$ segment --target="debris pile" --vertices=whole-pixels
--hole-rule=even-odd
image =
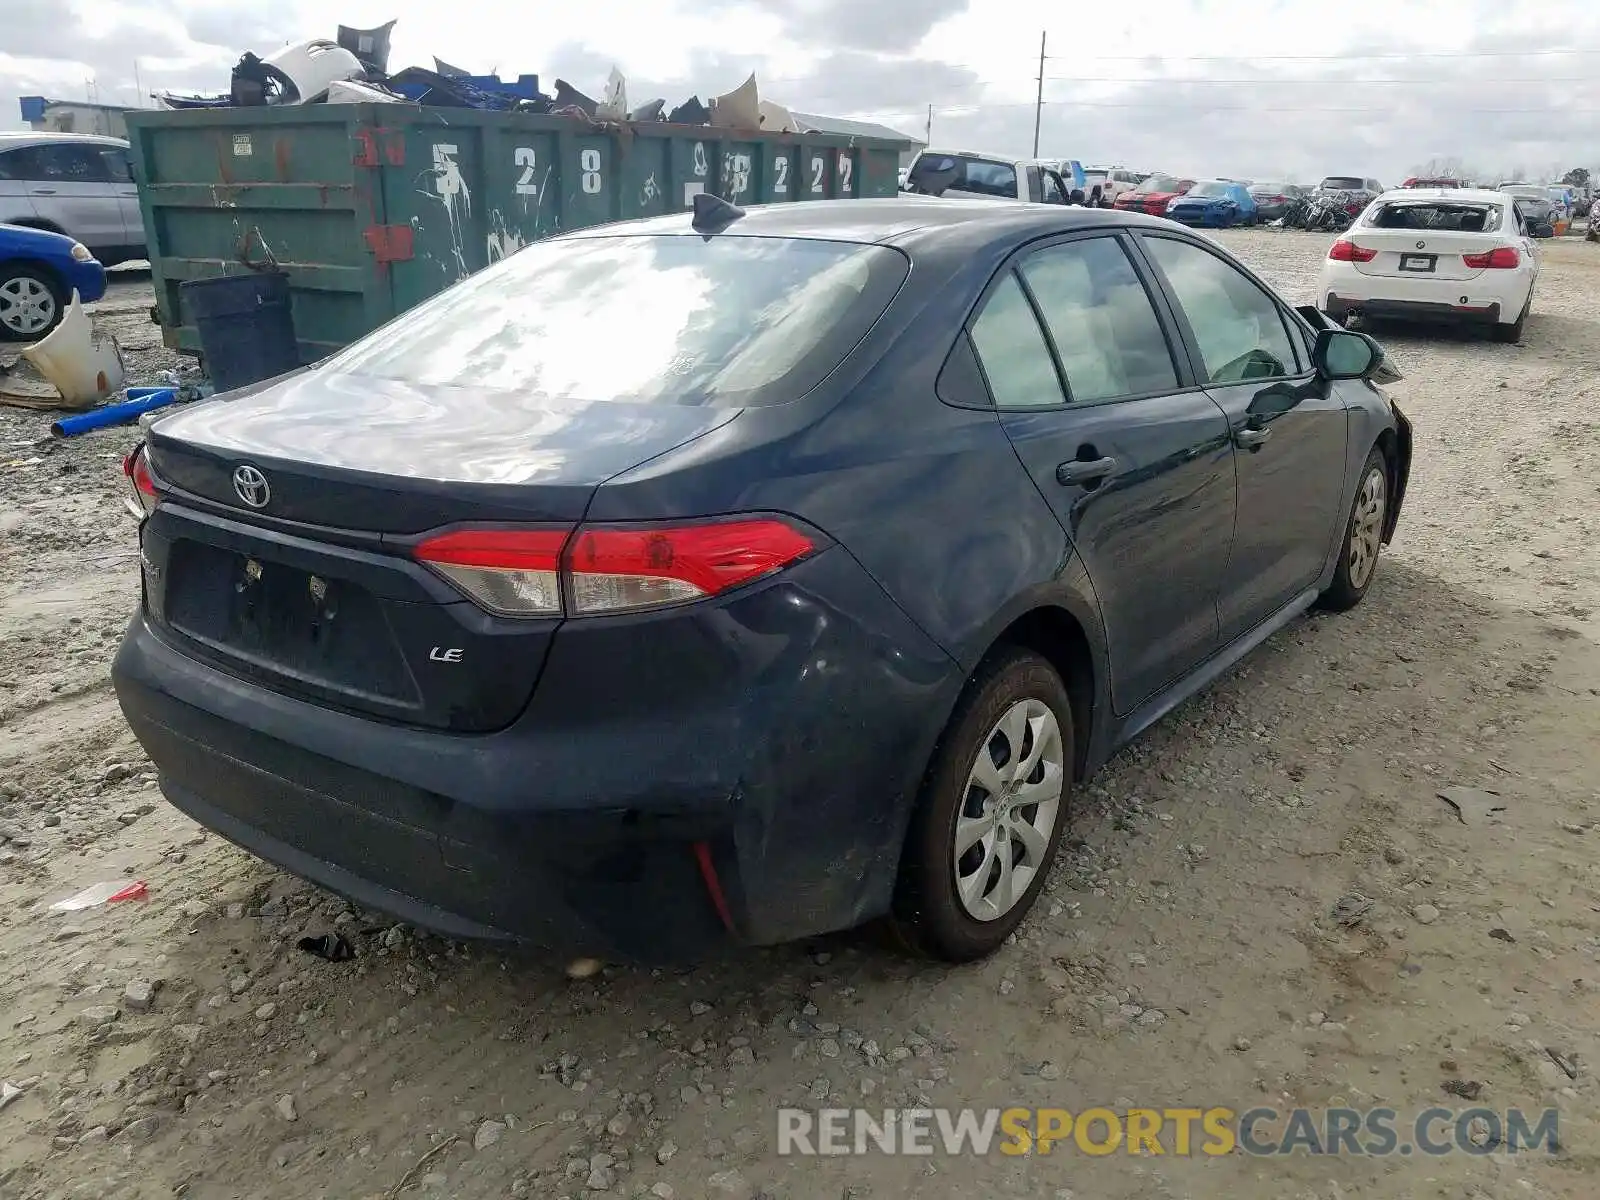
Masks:
[[[314,38],[289,45],[263,58],[247,50],[233,69],[230,91],[209,96],[165,92],[151,94],[166,109],[198,109],[358,102],[408,103],[422,106],[576,116],[595,122],[657,122],[750,131],[801,132],[801,127],[787,108],[760,98],[754,73],[742,85],[705,103],[694,95],[671,109],[661,97],[630,109],[625,76],[613,66],[599,101],[559,77],[550,93],[541,89],[539,76],[524,74],[509,82],[494,75],[476,75],[434,57],[432,69],[411,65],[391,74],[387,68],[394,20],[371,30],[339,25],[336,39]]]

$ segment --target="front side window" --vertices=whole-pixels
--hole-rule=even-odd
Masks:
[[[992,292],[971,328],[972,341],[996,406],[1003,409],[1029,409],[1062,405],[1065,399],[1046,339],[1034,312],[1014,273],[1009,270]]]
[[[1099,237],[1048,247],[1028,257],[1021,272],[1034,296],[1056,348],[1074,402],[1090,402],[1169,391],[1177,386],[1176,372],[1164,334],[1148,294],[1117,238]]]
[[[1161,269],[1186,316],[1198,345],[1209,384],[1227,384],[1284,377],[1296,374],[1296,358],[1277,303],[1250,278],[1218,256],[1190,243],[1167,238],[1146,237],[1143,242]]]
[[[1053,171],[1044,171],[1043,176],[1043,190],[1042,198],[1045,203],[1065,204],[1067,199],[1058,176]]]
[[[910,270],[905,256],[886,247],[827,240],[723,235],[715,237],[648,235],[554,239],[532,244],[412,309],[329,360],[326,370],[435,386],[522,392],[528,397],[680,404],[774,404],[800,397],[840,364],[889,304]]]

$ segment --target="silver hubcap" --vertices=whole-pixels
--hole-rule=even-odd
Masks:
[[[0,281],[0,323],[13,332],[25,335],[37,334],[48,328],[55,318],[57,309],[55,297],[42,283],[30,277],[20,276]]]
[[[1366,475],[1356,500],[1350,538],[1348,572],[1351,584],[1358,589],[1365,586],[1375,567],[1380,547],[1385,510],[1386,486],[1383,471],[1375,467]]]
[[[958,897],[965,912],[977,921],[994,921],[1014,909],[1044,867],[1046,852],[1059,815],[1066,777],[1064,748],[1057,717],[1045,703],[1029,698],[1010,706],[980,747],[966,785],[963,803],[955,818],[954,867]]]

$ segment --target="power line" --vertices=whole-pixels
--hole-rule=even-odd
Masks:
[[[1169,103],[1047,100],[1042,101],[1044,106],[1062,108],[1151,109],[1162,110],[1179,109],[1203,112],[1220,111],[1316,113],[1368,113],[1393,115],[1394,109],[1385,107],[1354,107],[1320,106],[1290,107],[1272,105],[1269,109],[1259,105],[1198,105],[1182,100]],[[963,113],[1003,109],[1034,109],[1034,102],[995,102],[933,106],[936,114],[959,115]],[[1554,111],[1547,106],[1532,108],[1452,108],[1451,113],[1477,115],[1546,115]],[[859,111],[856,116],[890,116],[917,111],[909,108]],[[1579,109],[1563,107],[1557,111],[1564,115],[1600,115],[1600,108]]]
[[[1320,55],[1273,55],[1251,54],[1216,55],[1106,55],[1102,54],[1046,56],[1057,61],[1139,61],[1196,62],[1292,61],[1311,62],[1372,60],[1455,59],[1583,55],[1600,55],[1600,48],[1541,48],[1528,50],[1485,51],[1344,53]]]
[[[1409,79],[1354,79],[1331,77],[1309,78],[1275,78],[1225,79],[1209,77],[1171,77],[1165,76],[1105,77],[1050,75],[1046,80],[1079,83],[1155,83],[1248,85],[1277,86],[1282,84],[1327,86],[1332,85],[1470,85],[1476,88],[1486,84],[1574,84],[1595,82],[1594,77],[1495,78],[1441,77]]]

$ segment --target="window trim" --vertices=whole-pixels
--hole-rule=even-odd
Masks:
[[[1172,285],[1153,253],[1147,250],[1144,243],[1149,238],[1183,243],[1212,256],[1245,276],[1265,295],[1277,311],[1292,350],[1296,350],[1294,332],[1300,331],[1302,342],[1309,327],[1299,315],[1292,312],[1265,281],[1219,248],[1196,239],[1161,230],[1135,230],[1140,252],[1156,275],[1169,301],[1172,316],[1184,345],[1194,377],[1202,389],[1215,389],[1258,384],[1265,385],[1277,382],[1301,382],[1315,375],[1315,366],[1296,352],[1296,369],[1293,373],[1256,379],[1212,383],[1197,338]]]
[[[1014,274],[1028,301],[1055,365],[1065,401],[1059,405],[1016,408],[999,407],[974,340],[973,349],[990,398],[986,410],[1002,414],[1051,413],[1130,403],[1205,390],[1205,386],[1194,368],[1187,343],[1162,282],[1153,272],[1143,252],[1131,237],[1134,230],[1126,225],[1049,234],[1014,247],[977,296],[960,327],[958,336],[968,336],[994,291],[1007,274]],[[1149,299],[1173,363],[1177,384],[1173,388],[1103,399],[1074,401],[1055,342],[1038,304],[1019,269],[1023,260],[1042,250],[1094,238],[1114,238],[1120,245]],[[972,408],[941,398],[941,402],[955,407]]]

